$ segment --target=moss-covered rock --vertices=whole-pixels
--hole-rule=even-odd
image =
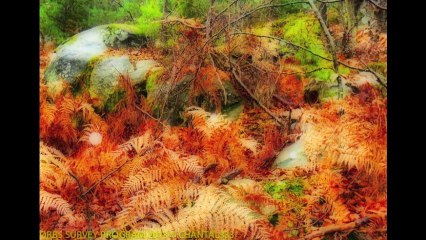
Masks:
[[[128,55],[114,56],[106,54],[108,49],[113,48],[144,47],[147,43],[147,39],[137,27],[132,25],[116,24],[105,25],[99,26],[80,33],[70,38],[70,40],[57,48],[56,52],[47,68],[43,79],[52,95],[56,95],[61,93],[66,83],[69,83],[71,90],[74,95],[87,91],[93,97],[100,99],[103,106],[110,106],[115,98],[121,95],[117,93],[118,75],[128,75],[133,85],[139,85],[146,80],[148,73],[151,69],[159,66],[159,63],[153,60],[142,60],[132,63]],[[106,109],[113,109],[110,107],[106,107]]]
[[[68,41],[57,48],[49,65],[47,66],[44,77],[44,81],[49,87],[56,87],[61,84],[55,83],[61,81],[65,81],[71,84],[71,85],[82,79],[82,75],[86,73],[90,63],[93,62],[92,60],[99,57],[105,53],[109,47],[127,47],[144,46],[147,40],[145,36],[140,34],[129,26],[123,25],[113,24],[111,25],[106,25],[98,26],[80,33],[72,37]]]

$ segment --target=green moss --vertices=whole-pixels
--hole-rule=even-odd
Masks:
[[[368,65],[372,70],[377,72],[378,73],[383,74],[381,75],[386,76],[387,74],[387,62],[378,62],[376,63],[371,63]]]
[[[302,180],[300,179],[294,179],[290,180],[286,180],[277,182],[270,182],[266,183],[264,187],[266,192],[271,195],[272,198],[280,200],[285,199],[286,195],[288,194],[292,194],[297,196],[301,196],[303,193],[304,185]]]
[[[306,48],[316,54],[326,57],[331,58],[331,57],[326,48],[322,36],[322,30],[318,20],[314,17],[316,16],[299,13],[290,15],[285,19],[283,29],[283,35],[284,39]],[[320,68],[330,68],[312,72],[309,76],[321,81],[329,81],[332,75],[332,62],[320,58],[302,49],[295,48],[291,46],[285,45],[283,48],[283,52],[294,52],[295,57],[300,60],[301,64],[305,66],[307,72]]]
[[[162,6],[161,2],[153,0],[147,0],[144,4],[140,6],[140,10],[141,14],[137,21],[138,23],[138,27],[143,34],[150,37],[157,37],[161,26],[161,24],[159,20],[161,19],[163,15]]]
[[[160,76],[164,73],[164,69],[162,68],[158,68],[158,70],[154,71],[151,72],[148,77],[146,83],[146,88],[147,94],[149,94],[153,92],[157,89],[157,81]]]
[[[74,96],[76,96],[80,94],[85,90],[89,89],[90,89],[90,85],[91,87],[90,80],[91,74],[96,63],[100,61],[103,58],[100,56],[96,56],[89,60],[89,61],[85,69],[81,72],[77,78],[77,81],[73,84],[71,86],[71,91]],[[90,92],[90,90],[89,90],[89,94]]]
[[[344,66],[340,65],[338,67],[338,72],[343,75],[346,75],[350,73],[350,69]]]
[[[316,71],[310,74],[310,76],[317,80],[322,81],[327,81],[331,79],[331,77],[334,73],[334,71],[330,69],[321,69],[323,70]],[[308,68],[310,68],[309,66]]]
[[[103,108],[104,111],[109,113],[110,112],[114,111],[118,103],[125,97],[126,93],[126,91],[121,89],[120,90],[116,90],[113,94],[112,93],[109,97],[105,102]]]
[[[141,35],[143,35],[144,32],[142,30],[138,25],[128,24],[121,24],[116,23],[108,25],[113,29],[118,29],[123,30],[132,34]]]

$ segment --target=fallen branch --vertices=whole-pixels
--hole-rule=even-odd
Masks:
[[[369,222],[371,218],[367,217],[364,217],[366,218],[362,218],[350,223],[342,224],[329,225],[329,226],[319,228],[319,229],[311,233],[300,239],[298,240],[305,240],[323,236],[327,234],[336,232],[345,231],[351,230],[359,227]]]
[[[340,2],[344,0],[331,0],[327,1],[321,0],[316,0],[316,1],[327,4]]]
[[[379,74],[372,70],[368,65],[361,61],[362,64],[366,67],[369,72],[373,74],[376,78],[376,81],[386,89],[387,89],[387,85],[385,84],[381,78],[381,76],[379,76]]]
[[[265,38],[268,38],[280,41],[291,46],[301,49],[312,54],[313,55],[325,60],[329,61],[333,61],[333,59],[323,56],[314,52],[307,48],[284,39],[272,36],[266,35],[261,35],[245,32],[234,32],[229,34],[230,35],[248,35]]]
[[[220,183],[222,184],[226,184],[231,180],[233,179],[242,172],[242,170],[237,168],[237,169],[231,171],[227,173],[220,179]]]

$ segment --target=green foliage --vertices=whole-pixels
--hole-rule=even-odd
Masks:
[[[89,13],[90,11],[89,17],[87,20],[87,25],[94,26],[118,22],[123,23],[130,23],[135,21],[140,15],[139,7],[140,5],[140,0],[113,0],[115,1],[107,0],[99,0],[93,2],[93,6],[90,8]]]
[[[308,4],[296,3],[298,4],[291,4],[284,6],[275,8],[280,10],[279,11],[280,16],[287,14],[296,13],[306,9],[310,7],[309,6]],[[277,3],[280,4],[284,4],[288,3],[295,2],[294,0],[281,0]]]
[[[99,25],[113,23],[133,23],[140,18],[141,14],[146,14],[146,12],[140,10],[141,0],[99,0],[95,1],[87,0],[41,0],[40,5],[40,33],[44,41],[45,40],[52,40],[59,44],[63,43],[67,38],[83,30]]]
[[[321,36],[322,34],[322,30],[318,20],[313,15],[299,14],[292,14],[286,18],[283,29],[284,33],[284,39],[285,39],[294,43],[302,46],[319,55],[330,58],[331,57],[326,48],[323,40]],[[310,75],[314,78],[321,81],[328,81],[333,73],[331,62],[320,58],[302,49],[295,49],[290,46],[284,46],[284,52],[295,52],[295,57],[301,61],[301,64],[305,66],[307,71],[309,72],[319,68],[330,68],[312,72]]]
[[[164,73],[164,69],[163,68],[159,68],[158,70],[152,72],[148,77],[146,83],[146,90],[148,94],[151,93],[157,89],[157,79]]]
[[[54,0],[41,0],[40,5],[40,33],[44,40],[52,40],[61,43],[67,38],[77,33],[88,26],[84,20],[88,18],[89,12],[87,6],[91,4],[89,0],[64,0],[60,1]]]
[[[300,179],[294,179],[290,180],[286,180],[277,182],[272,182],[266,183],[264,187],[266,192],[268,192],[272,197],[272,198],[280,200],[284,199],[287,194],[292,194],[297,196],[301,196],[303,193],[304,186],[302,180]]]
[[[140,29],[142,33],[144,33],[146,36],[155,37],[158,33],[162,24],[158,21],[162,18],[163,14],[162,6],[161,1],[149,0],[147,0],[144,4],[140,6],[140,14],[141,14],[137,21]]]
[[[178,15],[182,17],[189,18],[198,18],[202,20],[205,20],[205,18],[210,6],[210,0],[169,0],[171,8],[172,9],[177,12]]]
[[[380,74],[384,76],[387,76],[387,62],[374,62],[367,65],[373,70],[374,71],[375,71]]]

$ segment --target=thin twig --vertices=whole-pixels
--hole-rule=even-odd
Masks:
[[[149,117],[156,121],[164,127],[165,127],[164,123],[160,122],[159,119],[157,119],[147,112],[135,104],[135,107],[143,113]]]
[[[387,89],[387,85],[384,83],[379,75],[379,74],[374,71],[366,64],[362,61],[360,59],[360,61],[367,69],[367,70],[375,76],[378,83],[384,87],[386,89]]]
[[[265,38],[268,38],[280,41],[285,43],[286,44],[290,45],[303,50],[312,54],[313,55],[325,60],[329,61],[333,61],[333,59],[323,56],[314,52],[307,48],[300,45],[294,43],[285,39],[280,38],[272,36],[266,35],[260,35],[252,33],[246,32],[234,32],[229,34],[230,35],[248,35]]]
[[[249,95],[256,103],[258,105],[269,115],[277,121],[280,125],[285,126],[285,123],[280,119],[265,106],[259,101],[242,81],[235,71],[234,67],[232,70],[232,72],[235,79],[236,79],[240,86],[244,88],[244,89]]]
[[[92,227],[91,226],[91,218],[90,203],[87,197],[83,194],[82,194],[84,191],[84,189],[79,179],[75,174],[70,171],[68,171],[68,174],[77,182],[78,188],[79,186],[80,195],[79,197],[85,202],[86,208],[86,218],[88,225],[88,231],[91,231]]]
[[[336,224],[323,227],[322,227],[300,239],[298,240],[304,240],[311,239],[317,237],[323,236],[327,234],[342,231],[347,231],[361,226],[369,222],[370,218],[369,217],[365,217],[357,220],[353,222],[344,224]]]
[[[291,42],[285,39],[267,35],[260,35],[252,33],[246,32],[235,32],[228,34],[231,35],[249,35],[257,37],[274,39],[295,47],[310,53],[315,56],[328,61],[334,61],[332,60],[334,59],[323,56],[312,51],[307,48]],[[387,85],[383,83],[380,76],[370,68],[364,64],[366,67],[366,69],[361,68],[350,65],[347,63],[338,60],[337,63],[348,68],[362,72],[370,72],[374,75],[375,75],[380,84],[387,89]],[[317,68],[310,72],[318,71],[324,69],[328,69],[326,68]],[[299,73],[303,73],[301,72],[295,72],[295,74]],[[305,74],[307,73],[311,73],[309,72],[305,72]],[[294,73],[289,73],[292,74]]]
[[[239,1],[240,0],[234,0],[234,1],[230,3],[227,7],[217,14],[212,20],[213,23],[218,17],[224,13],[233,5]]]
[[[256,12],[265,8],[276,7],[281,7],[289,5],[302,3],[307,4],[309,3],[305,1],[296,1],[298,2],[294,2],[279,4],[265,4],[257,7],[249,11],[238,18],[230,22],[220,29],[217,33],[213,34],[209,41],[212,41],[218,37],[219,37],[222,32],[230,26],[241,20],[246,17],[247,17]]]

